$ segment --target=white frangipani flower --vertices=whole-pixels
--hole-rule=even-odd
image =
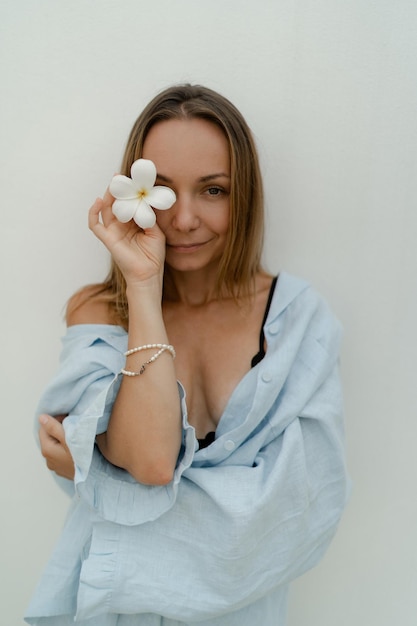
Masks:
[[[138,159],[131,166],[131,178],[121,175],[114,176],[109,187],[111,194],[116,198],[112,206],[112,212],[120,222],[126,223],[132,219],[143,229],[152,227],[155,223],[156,217],[151,207],[162,210],[169,209],[174,203],[176,199],[174,191],[167,186],[154,186],[157,172],[153,162],[146,159]]]

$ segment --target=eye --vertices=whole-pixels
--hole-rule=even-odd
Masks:
[[[207,194],[211,196],[217,196],[222,194],[223,192],[224,194],[224,189],[220,187],[216,186],[211,186],[213,187],[209,187],[206,191]]]

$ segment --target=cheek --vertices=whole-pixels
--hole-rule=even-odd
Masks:
[[[229,207],[225,207],[223,211],[221,213],[217,218],[217,229],[219,233],[225,234],[228,232],[230,221],[230,212]]]
[[[231,213],[229,198],[224,198],[220,202],[213,203],[209,206],[204,206],[201,213],[202,219],[210,230],[221,236],[226,234],[228,232],[230,224],[230,211]]]

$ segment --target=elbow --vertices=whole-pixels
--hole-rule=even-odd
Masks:
[[[165,455],[161,450],[160,454],[155,453],[155,449],[147,454],[138,454],[136,448],[131,448],[127,447],[124,441],[122,446],[117,447],[110,442],[106,432],[96,438],[98,446],[103,456],[112,464],[126,471],[139,483],[151,486],[167,486],[173,479],[178,455],[178,451],[165,451]]]
[[[139,483],[150,486],[163,486],[167,485],[172,481],[174,476],[175,466],[170,466],[165,460],[158,463],[147,464],[143,463],[139,463],[135,460],[129,462],[124,458],[108,454],[107,455],[103,455],[111,464],[126,471]]]
[[[137,482],[151,486],[165,486],[172,482],[174,475],[175,467],[171,466],[166,461],[162,461],[159,463],[153,463],[150,465],[137,467],[133,466],[124,468],[133,476]]]

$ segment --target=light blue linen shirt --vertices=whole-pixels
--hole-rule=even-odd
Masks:
[[[264,328],[268,351],[262,361],[248,372],[235,389],[217,426],[215,442],[199,451],[194,429],[188,423],[185,390],[178,384],[183,416],[183,442],[173,481],[167,486],[146,486],[135,481],[127,472],[108,463],[95,447],[95,435],[105,431],[120,381],[120,369],[124,366],[128,335],[121,327],[106,325],[81,325],[70,327],[64,338],[60,369],[42,396],[37,413],[68,414],[64,422],[67,443],[74,458],[76,470],[74,483],[58,477],[60,483],[73,497],[65,527],[27,611],[26,622],[39,626],[65,626],[75,622],[91,626],[150,626],[198,623],[202,626],[284,626],[286,617],[288,583],[318,563],[333,537],[346,501],[349,485],[345,465],[342,402],[338,368],[340,326],[320,296],[305,282],[284,273],[280,275]]]

